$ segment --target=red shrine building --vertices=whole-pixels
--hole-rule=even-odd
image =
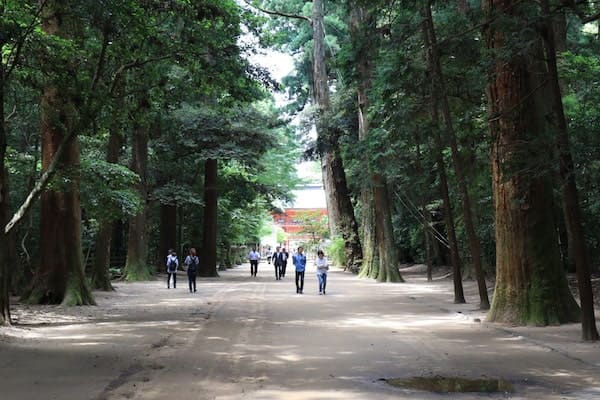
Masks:
[[[299,243],[315,239],[312,234],[307,230],[311,230],[306,225],[327,216],[327,210],[324,190],[322,185],[313,184],[315,185],[306,185],[298,188],[293,192],[294,198],[293,203],[282,206],[282,212],[272,214],[275,225],[281,228],[285,234],[285,241],[282,245],[289,249],[295,247]]]

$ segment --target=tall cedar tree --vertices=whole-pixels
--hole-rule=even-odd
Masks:
[[[363,262],[361,274],[382,281],[392,282],[403,281],[398,269],[399,260],[393,233],[392,216],[388,192],[388,184],[385,178],[378,172],[379,168],[370,165],[369,160],[365,160],[366,171],[371,175],[370,184],[366,184],[361,190],[363,242]],[[359,140],[366,140],[369,134],[369,123],[368,114],[370,90],[372,86],[373,73],[372,54],[373,49],[375,20],[367,7],[354,4],[351,9],[349,22],[355,54],[355,64],[358,80],[357,89],[359,133]],[[373,263],[377,253],[378,264]]]
[[[552,19],[548,21],[548,17],[552,16],[549,0],[542,0],[542,12],[546,16],[543,26],[549,77],[549,85],[552,101],[551,108],[553,112],[550,114],[555,120],[553,124],[557,129],[558,141],[559,170],[562,181],[563,201],[563,206],[569,239],[574,254],[582,314],[582,339],[591,341],[599,339],[594,310],[593,293],[590,274],[590,262],[583,225],[576,182],[574,165],[569,145],[568,129],[563,107],[557,67],[556,55],[557,51],[556,39],[567,35],[556,27],[563,27],[560,22],[564,20],[564,16]]]
[[[490,306],[482,264],[481,249],[480,241],[475,231],[472,203],[466,180],[463,163],[459,152],[456,135],[447,92],[445,80],[441,65],[440,56],[432,14],[431,7],[431,2],[428,2],[424,11],[426,30],[427,28],[429,33],[430,57],[430,66],[435,84],[435,90],[438,94],[443,118],[445,126],[445,131],[450,143],[453,164],[461,197],[462,203],[464,222],[476,276],[480,300],[480,308],[487,310]]]
[[[148,219],[148,185],[147,181],[149,128],[147,122],[143,120],[150,107],[149,101],[147,97],[139,97],[138,104],[134,124],[131,149],[132,153],[131,170],[138,174],[140,179],[137,185],[137,189],[142,200],[142,208],[138,214],[129,220],[128,243],[126,265],[124,271],[125,278],[130,281],[146,280],[150,278],[151,272],[147,264],[148,246],[147,217]]]
[[[334,222],[336,230],[342,237],[344,241],[347,268],[356,273],[359,271],[362,258],[362,249],[359,237],[357,224],[347,184],[343,162],[339,147],[339,131],[333,127],[327,125],[324,116],[330,108],[329,83],[326,64],[324,22],[324,5],[323,0],[314,0],[312,14],[313,42],[313,86],[315,102],[318,108],[317,123],[317,132],[323,147],[321,154],[321,160],[323,171],[323,178],[328,200],[328,211]]]
[[[531,3],[514,0],[487,0],[484,5],[488,18],[495,18],[485,32],[488,49],[496,56],[490,69],[488,91],[489,122],[492,139],[492,172],[496,228],[497,277],[494,298],[487,320],[519,324],[543,325],[570,322],[579,320],[579,309],[570,292],[561,266],[553,212],[551,168],[546,165],[547,155],[553,153],[552,131],[546,118],[552,106],[547,88],[548,73],[544,60],[542,36],[527,23],[539,18],[539,9]],[[527,32],[528,44],[510,42],[521,32]]]
[[[74,87],[67,87],[68,80],[63,76],[56,76],[49,80],[43,90],[41,105],[42,157],[42,171],[48,168],[59,146],[65,137],[70,137],[59,163],[62,182],[55,182],[56,186],[43,192],[41,200],[40,235],[41,233],[40,264],[35,274],[31,290],[27,297],[30,303],[60,303],[72,305],[95,304],[84,274],[81,240],[81,213],[79,189],[80,173],[80,149],[75,130],[77,126],[81,103],[75,102],[76,95],[73,91]],[[81,31],[80,22],[72,14],[70,4],[62,1],[53,0],[47,1],[42,13],[42,29],[46,34],[55,36],[68,41],[76,37]],[[77,77],[77,68],[75,62],[62,66],[66,71]],[[42,62],[53,63],[52,59],[47,59]]]

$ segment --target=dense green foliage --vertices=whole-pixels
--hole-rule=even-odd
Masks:
[[[426,2],[394,2],[379,0],[351,2],[326,2],[326,35],[330,84],[335,87],[328,123],[342,129],[346,169],[357,206],[356,210],[360,214],[360,188],[370,179],[360,156],[368,153],[370,163],[385,176],[390,184],[394,213],[395,240],[404,262],[424,262],[425,254],[423,224],[433,224],[439,244],[433,245],[436,263],[448,263],[444,239],[443,210],[438,189],[439,182],[433,152],[432,132],[434,128],[429,113],[431,101],[421,11]],[[488,121],[485,89],[491,54],[486,51],[481,21],[485,18],[479,1],[457,2],[433,1],[433,12],[447,88],[462,159],[465,163],[470,192],[473,198],[477,233],[481,241],[484,264],[492,274],[495,260],[494,221],[490,175]],[[586,221],[599,221],[600,193],[597,186],[598,142],[595,134],[597,109],[598,35],[595,21],[583,30],[578,17],[567,10],[569,51],[560,56],[561,78],[564,82],[564,101],[569,120],[572,150],[576,160],[578,180]],[[310,101],[311,85],[310,69],[312,41],[309,24],[301,19],[292,19],[281,16],[269,19],[265,41],[296,56],[296,71],[284,81],[290,96],[296,100],[295,107],[300,110]],[[369,112],[372,134],[367,141],[358,142],[356,89],[359,82],[355,63],[363,45],[370,48],[374,70]],[[353,10],[360,7],[377,16],[364,36],[369,43],[354,42],[347,29]],[[258,7],[274,12],[310,17],[309,4],[303,2],[270,0],[255,3]],[[458,213],[457,230],[462,255],[469,266],[469,256],[454,172],[450,169],[450,192]],[[586,229],[589,247],[593,252],[594,265],[600,265],[597,224],[588,222]],[[449,148],[444,154],[447,164],[451,165]],[[548,162],[543,168],[558,168],[557,163]],[[522,46],[517,37],[513,46]]]
[[[263,67],[250,64],[247,56],[254,50],[244,46],[243,33],[256,34],[257,19],[233,1],[111,1],[71,0],[59,6],[68,7],[71,37],[50,35],[41,29],[42,16],[59,9],[55,2],[21,1],[0,1],[0,41],[2,57],[4,116],[7,144],[6,158],[12,211],[16,211],[40,175],[40,89],[52,81],[59,94],[73,101],[71,116],[81,147],[80,171],[58,171],[46,190],[61,190],[61,183],[70,180],[70,173],[81,173],[81,184],[83,249],[70,249],[75,252],[82,251],[89,267],[94,256],[96,235],[101,225],[116,222],[111,247],[111,266],[122,268],[127,247],[127,219],[147,209],[149,265],[161,264],[164,254],[159,254],[162,225],[159,216],[162,206],[176,207],[177,247],[182,251],[189,246],[202,247],[204,159],[219,159],[219,189],[218,232],[222,262],[226,264],[229,247],[257,242],[261,228],[268,219],[272,200],[287,198],[296,181],[293,165],[299,155],[294,134],[279,117],[269,91],[278,87]],[[15,243],[19,242],[19,259],[12,290],[20,293],[31,272],[35,273],[40,238],[38,209],[34,206],[27,222],[19,224],[15,232]],[[149,133],[146,194],[135,190],[140,177],[131,170],[131,138],[141,128]],[[117,138],[116,160],[106,161],[109,141]]]

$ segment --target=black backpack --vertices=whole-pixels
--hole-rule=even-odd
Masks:
[[[171,273],[174,272],[176,272],[177,268],[177,263],[173,257],[169,262],[168,264],[167,271]]]
[[[190,256],[191,263],[189,264],[188,268],[188,272],[194,274],[197,272],[198,264],[198,260],[197,256],[192,257]]]

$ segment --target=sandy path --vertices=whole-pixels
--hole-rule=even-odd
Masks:
[[[223,273],[220,279],[200,280],[198,294],[189,294],[181,281],[178,289],[167,290],[162,281],[132,284],[119,283],[115,293],[97,293],[98,307],[69,308],[16,306],[16,316],[26,324],[0,331],[0,400],[58,399],[95,400],[135,399],[235,399],[288,400],[445,399],[508,398],[521,399],[600,399],[600,345],[580,343],[578,325],[544,328],[509,328],[475,321],[484,317],[472,304],[452,305],[451,282],[443,281],[428,284],[419,277],[410,277],[407,284],[379,284],[339,272],[331,272],[327,296],[317,295],[315,273],[307,272],[305,295],[296,295],[292,275],[275,282],[270,266],[262,263],[257,278],[250,278],[247,265]],[[386,378],[436,375],[477,378],[481,376],[506,379],[515,385],[516,393],[491,395],[475,394],[440,395],[392,388],[379,379]],[[467,285],[468,301],[476,302],[472,285]]]

